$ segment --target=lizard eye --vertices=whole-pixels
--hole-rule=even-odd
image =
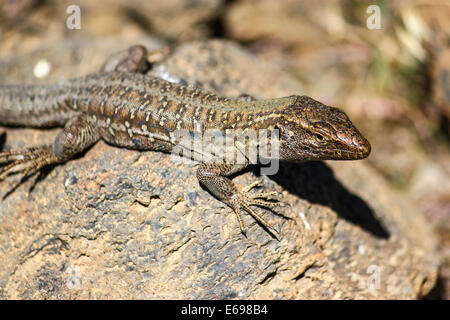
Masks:
[[[325,138],[323,135],[316,133],[314,135],[318,141],[322,142],[326,139]]]

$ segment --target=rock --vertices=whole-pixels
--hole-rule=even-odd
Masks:
[[[223,11],[225,0],[158,0],[150,1],[128,0],[99,0],[95,1],[85,0],[80,0],[75,3],[68,1],[47,0],[43,2],[36,0],[16,0],[14,1],[1,1],[0,6],[0,56],[8,50],[17,53],[27,49],[37,49],[44,45],[50,45],[62,42],[73,36],[96,37],[113,37],[125,41],[146,35],[150,33],[172,41],[184,41],[205,38],[219,32],[219,16]]]
[[[100,142],[79,157],[46,171],[46,176],[39,180],[29,192],[34,180],[29,179],[0,203],[0,297],[4,299],[61,299],[109,298],[146,299],[167,298],[204,299],[337,299],[376,298],[414,299],[427,294],[436,282],[439,260],[437,252],[437,238],[421,213],[390,187],[377,172],[364,161],[348,162],[314,162],[299,164],[281,164],[277,175],[263,178],[263,190],[277,190],[291,207],[277,209],[278,215],[262,209],[257,210],[279,231],[281,240],[277,241],[248,215],[242,215],[248,230],[247,238],[242,235],[235,217],[228,208],[200,186],[195,177],[195,163],[187,160],[182,163],[174,162],[170,155],[154,152],[140,152],[116,148]],[[193,84],[199,84],[222,95],[236,96],[245,93],[258,97],[272,97],[301,92],[302,86],[273,66],[256,58],[235,44],[218,40],[183,44],[165,61],[155,65],[151,73]],[[15,128],[7,131],[6,147],[13,148],[52,141],[58,130],[42,131]],[[237,175],[234,181],[240,185],[249,184],[258,174],[257,166]],[[10,179],[0,184],[0,194],[5,194],[15,181]],[[67,71],[79,67],[68,63]]]
[[[91,37],[87,38],[83,37],[71,37],[66,40],[61,42],[56,42],[50,46],[43,46],[39,49],[25,54],[14,54],[0,59],[0,74],[9,76],[0,78],[0,84],[16,84],[25,83],[44,84],[53,83],[64,79],[80,77],[90,73],[98,71],[105,61],[105,57],[111,56],[112,54],[137,43],[144,45],[150,50],[157,50],[167,45],[162,41],[152,37],[142,37],[132,41],[110,38],[100,38]],[[42,73],[43,66],[46,66],[48,72]]]
[[[435,109],[429,111],[437,120],[443,123],[450,123],[450,44],[445,49],[437,50],[432,60],[431,64],[432,90],[434,104],[433,106]],[[446,131],[447,136],[450,136],[450,127],[449,125],[443,126]]]

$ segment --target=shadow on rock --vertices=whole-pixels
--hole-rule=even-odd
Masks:
[[[280,163],[280,168],[278,174],[268,177],[281,185],[286,190],[295,195],[310,202],[327,206],[336,212],[342,218],[354,224],[359,226],[376,237],[384,239],[389,238],[389,233],[385,227],[380,223],[376,217],[373,209],[363,199],[347,190],[334,176],[332,169],[322,162],[308,162],[299,164],[291,163]],[[255,168],[255,174],[260,170]]]

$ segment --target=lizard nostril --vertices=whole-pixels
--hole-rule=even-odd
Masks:
[[[355,136],[354,138],[353,136],[353,141],[354,145],[358,147],[359,150],[364,158],[368,156],[370,154],[371,150],[371,146],[368,140],[360,136]]]

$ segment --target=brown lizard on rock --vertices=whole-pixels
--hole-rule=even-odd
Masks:
[[[33,86],[11,85],[0,86],[0,124],[10,126],[23,126],[41,128],[64,126],[63,130],[58,134],[53,144],[0,153],[0,163],[5,164],[0,171],[0,180],[15,172],[22,172],[25,179],[47,165],[66,162],[101,139],[112,145],[133,149],[172,152],[177,145],[174,132],[183,130],[193,135],[215,129],[223,133],[233,130],[243,132],[263,130],[278,131],[278,151],[274,158],[281,161],[300,162],[312,160],[354,160],[366,158],[372,149],[369,143],[340,109],[327,106],[309,97],[295,95],[281,98],[260,100],[249,98],[223,98],[196,88],[182,85],[144,75],[147,53],[143,46],[134,46],[112,58],[105,65],[102,72],[48,86]],[[274,230],[252,209],[251,205],[271,207],[283,204],[272,200],[273,192],[255,193],[248,192],[261,182],[255,182],[241,190],[227,177],[245,168],[250,162],[249,145],[232,145],[231,150],[242,155],[245,161],[235,162],[207,161],[201,162],[197,170],[197,178],[203,186],[232,209],[238,219],[241,230],[245,234],[244,226],[239,211],[244,210],[250,214],[273,234]],[[183,147],[189,151],[194,151],[190,145]]]

